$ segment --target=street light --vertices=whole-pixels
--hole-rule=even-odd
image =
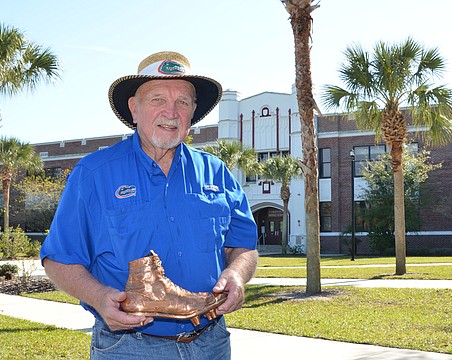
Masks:
[[[354,195],[355,169],[355,154],[354,149],[350,149],[351,165],[351,205],[352,203],[351,210],[352,221],[351,240],[352,244],[351,255],[351,261],[355,260],[356,243],[355,232],[355,206]]]

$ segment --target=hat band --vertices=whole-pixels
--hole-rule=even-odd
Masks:
[[[154,76],[172,76],[170,75],[176,76],[185,75],[189,74],[190,69],[183,64],[177,61],[171,60],[164,60],[150,64],[142,69],[139,73],[139,75]]]

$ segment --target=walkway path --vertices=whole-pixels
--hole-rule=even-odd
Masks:
[[[433,288],[452,289],[452,280],[418,280],[412,279],[402,280],[392,279],[394,280],[372,279],[321,279],[321,286],[345,286],[368,287],[404,288]],[[266,285],[289,286],[306,286],[306,278],[253,278],[249,284],[256,285]]]
[[[232,360],[258,360],[277,359],[283,360],[296,359],[312,359],[321,360],[325,359],[346,360],[452,360],[452,355],[391,348],[369,345],[324,340],[236,329],[230,329],[233,353]],[[93,323],[93,317],[80,306],[33,299],[12,295],[0,294],[0,314],[65,328],[74,329],[89,332]],[[441,288],[452,289],[452,280],[373,280],[351,279],[322,279],[322,286],[394,287],[435,288]],[[293,286],[302,286],[306,285],[306,279],[254,278],[249,284]],[[38,260],[33,268],[33,276],[46,276]]]

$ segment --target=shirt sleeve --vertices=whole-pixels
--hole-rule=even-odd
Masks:
[[[89,208],[86,203],[83,189],[89,188],[83,178],[83,167],[77,165],[73,170],[68,178],[67,183],[62,195],[48,234],[42,246],[40,254],[42,262],[46,258],[64,264],[81,264],[88,268],[90,266],[89,235],[90,231],[89,226],[90,220],[92,216],[89,212]]]

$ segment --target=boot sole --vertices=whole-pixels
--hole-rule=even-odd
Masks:
[[[216,308],[226,301],[227,297],[222,297],[221,299],[209,306],[192,313],[188,314],[172,314],[158,311],[154,312],[147,312],[143,311],[139,312],[134,312],[128,311],[126,312],[132,315],[152,317],[168,318],[182,320],[190,320],[194,326],[200,325],[200,316],[205,315],[208,320],[212,320],[217,317]]]

